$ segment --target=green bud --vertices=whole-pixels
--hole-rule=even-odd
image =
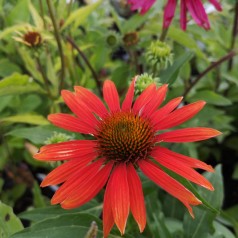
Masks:
[[[159,78],[155,78],[151,75],[147,74],[149,73],[146,73],[139,75],[136,80],[135,87],[135,95],[139,96],[150,84],[155,83],[157,87],[161,86],[162,84],[161,85],[160,80]]]
[[[53,135],[51,137],[47,138],[45,142],[43,143],[46,144],[53,144],[63,142],[65,142],[73,139],[73,137],[66,134],[57,132],[53,132]]]

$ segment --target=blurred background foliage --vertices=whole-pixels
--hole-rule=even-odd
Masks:
[[[146,73],[160,83],[169,83],[169,92],[166,100],[183,95],[185,104],[201,99],[207,102],[206,107],[193,119],[182,126],[202,126],[215,128],[221,131],[223,135],[205,142],[173,145],[173,150],[203,160],[216,168],[215,174],[204,174],[213,183],[215,192],[208,192],[179,177],[175,177],[200,197],[205,205],[194,208],[196,219],[192,219],[181,204],[142,176],[148,217],[147,227],[141,235],[133,219],[129,219],[125,237],[188,238],[238,238],[238,134],[236,129],[238,124],[238,51],[238,0],[222,0],[223,11],[218,13],[207,3],[212,30],[206,31],[196,26],[193,21],[189,21],[187,32],[181,31],[179,27],[178,12],[169,31],[162,31],[163,7],[166,1],[158,1],[144,16],[132,11],[124,0],[73,1],[57,0],[0,0],[0,202],[0,237],[24,238],[61,237],[92,237],[93,232],[102,238],[102,223],[100,219],[102,204],[102,194],[87,204],[77,209],[64,210],[57,206],[50,206],[50,199],[56,187],[40,189],[39,184],[45,175],[57,165],[56,163],[43,163],[33,160],[32,155],[44,144],[73,139],[82,139],[81,135],[68,132],[50,125],[46,116],[51,113],[68,111],[60,96],[61,89],[73,90],[73,85],[80,85],[90,89],[100,96],[103,81],[108,78],[112,79],[116,84],[122,99],[131,80],[136,75]],[[121,237],[115,228],[110,237]],[[161,51],[168,47],[167,52]]]

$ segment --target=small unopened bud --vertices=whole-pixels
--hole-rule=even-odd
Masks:
[[[45,142],[43,143],[46,144],[52,144],[56,143],[65,142],[73,139],[73,137],[69,135],[62,133],[57,132],[53,132],[53,135],[51,137],[47,138]]]
[[[162,84],[160,82],[159,78],[154,78],[153,76],[146,73],[139,75],[136,80],[135,87],[135,95],[137,95],[137,96],[141,94],[150,84],[155,83],[157,87],[161,86]]]
[[[133,46],[137,44],[139,40],[138,33],[136,32],[128,32],[130,33],[126,33],[123,37],[123,41],[126,47],[127,46]]]
[[[110,47],[112,48],[118,46],[120,42],[120,38],[119,34],[114,31],[109,31],[109,32],[106,37],[106,44]]]
[[[156,42],[152,42],[150,46],[149,46],[147,50],[146,55],[148,62],[152,64],[158,66],[159,64],[160,69],[164,69],[166,68],[173,63],[173,54],[171,53],[171,49],[169,45],[163,42],[159,41],[154,41]]]

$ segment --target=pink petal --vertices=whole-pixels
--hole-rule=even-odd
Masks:
[[[197,141],[206,140],[210,138],[215,137],[221,134],[221,132],[211,128],[196,127],[194,128],[188,128],[175,130],[170,132],[166,132],[157,136],[156,140],[159,142],[163,142],[161,141],[168,142],[176,142],[174,143],[181,142],[193,142]]]
[[[171,22],[174,17],[177,1],[178,0],[168,0],[168,1],[164,9],[163,27],[164,28],[168,28],[171,23]]]
[[[220,3],[216,0],[209,0],[210,3],[213,4],[216,9],[216,10],[221,11],[222,11],[222,8]]]

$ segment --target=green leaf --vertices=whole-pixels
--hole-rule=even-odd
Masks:
[[[67,215],[72,214],[70,215],[78,214],[81,212],[95,215],[99,216],[102,210],[102,205],[95,201],[96,200],[91,200],[91,201],[82,206],[78,208],[67,210],[63,209],[59,206],[51,206],[43,208],[38,208],[24,212],[20,214],[19,215],[20,218],[26,219],[31,221],[35,221],[35,222],[43,220],[47,218],[47,219],[57,217],[63,215]]]
[[[205,90],[201,91],[196,92],[196,94],[191,97],[190,98],[190,99],[195,100],[205,100],[207,103],[219,106],[224,106],[231,105],[232,103],[230,100],[221,95],[216,93],[213,91],[208,90]]]
[[[30,114],[18,114],[18,115],[2,118],[0,118],[0,122],[17,123],[24,123],[36,125],[45,125],[49,124],[49,123],[46,118],[45,119],[42,115]]]
[[[41,17],[37,11],[34,6],[30,1],[29,3],[29,9],[32,17],[35,24],[38,29],[43,29],[44,25],[44,23]]]
[[[4,30],[0,32],[0,41],[3,37],[4,38],[10,34],[14,32],[21,31],[27,29],[27,27],[31,26],[27,23],[24,23],[20,24],[14,25],[10,27],[4,28]]]
[[[41,192],[41,190],[37,182],[35,181],[34,180],[34,185],[32,191],[34,200],[33,201],[34,207],[38,208],[45,207],[46,205],[45,200]]]
[[[4,204],[0,201],[0,237],[3,238],[7,238],[11,235],[23,229],[23,226],[21,222],[13,212],[12,208]]]
[[[15,72],[21,73],[21,71],[20,67],[9,60],[7,59],[1,59],[0,62],[0,76],[2,77],[6,77],[14,73]]]
[[[17,95],[30,92],[34,92],[37,91],[37,92],[41,91],[40,87],[34,82],[32,80],[28,75],[24,75],[17,73],[15,73],[10,76],[5,78],[0,81],[0,96],[13,95]]]
[[[193,57],[193,53],[191,52],[185,52],[185,53],[175,60],[172,66],[169,67],[165,70],[161,72],[160,77],[162,83],[169,83],[171,86],[177,78],[180,70],[183,65],[187,62]]]
[[[71,24],[74,23],[74,28],[76,28],[85,21],[90,14],[102,3],[102,0],[100,0],[96,2],[96,3],[88,5],[84,7],[80,7],[80,8],[72,12],[66,20],[61,29],[62,30],[64,29]]]
[[[236,238],[234,234],[226,227],[220,223],[219,223],[216,221],[214,221],[213,226],[214,224],[215,232],[214,236],[221,236],[223,238]]]
[[[11,135],[17,137],[26,139],[30,141],[35,144],[44,144],[45,141],[52,136],[54,132],[61,132],[74,137],[75,134],[71,132],[69,132],[51,125],[46,125],[48,126],[38,126],[32,127],[20,128],[13,130],[4,135]]]
[[[195,217],[194,221],[190,216],[189,214],[185,214],[184,221],[185,238],[198,238],[205,237],[205,235],[210,234],[208,233],[213,234],[214,232],[213,222],[217,214],[202,210],[196,207],[193,208],[193,209]],[[209,172],[204,173],[204,175],[213,185],[215,189],[216,190],[212,192],[206,190],[202,188],[198,188],[198,190],[202,197],[203,197],[207,200],[206,201],[213,205],[216,209],[220,209],[222,205],[224,193],[223,190],[223,186],[221,169],[221,165],[217,165],[215,169],[215,173],[207,173]]]
[[[173,26],[170,26],[170,28],[168,32],[168,36],[174,40],[176,42],[177,42],[182,45],[196,53],[196,55],[206,60],[207,60],[207,58],[204,53],[200,50],[197,43],[196,42],[188,33],[181,30],[180,29]]]

